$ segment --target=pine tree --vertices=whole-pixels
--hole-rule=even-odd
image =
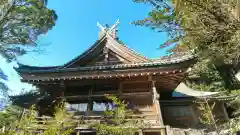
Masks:
[[[105,111],[105,116],[107,120],[103,123],[97,123],[92,125],[96,130],[97,135],[110,135],[108,134],[115,135],[135,135],[133,134],[142,128],[143,128],[147,126],[147,124],[143,122],[144,121],[140,119],[134,120],[127,120],[127,118],[134,113],[130,110],[126,108],[127,106],[124,101],[122,101],[118,98],[114,96],[109,95],[105,96],[112,101],[115,106],[116,107],[112,110],[109,110]]]
[[[198,55],[198,62],[193,69],[193,73],[203,78],[207,84],[217,90],[228,91],[240,89],[239,81],[237,81],[234,75],[239,67],[240,59],[240,46],[239,42],[240,36],[240,20],[235,11],[238,9],[240,1],[238,0],[227,0],[229,1],[221,0],[168,0],[133,0],[136,2],[142,2],[152,4],[154,8],[144,20],[135,21],[134,24],[149,27],[159,32],[168,32],[170,39],[160,46],[161,47],[175,46],[168,51],[171,53],[178,53],[182,51],[187,51],[194,50],[194,54]]]
[[[37,37],[42,34],[44,34],[54,26],[56,22],[57,16],[54,10],[46,8],[47,0],[0,0],[0,55],[4,58],[9,62],[16,59],[17,56],[24,55],[30,50],[25,47],[37,46],[38,45],[37,41]],[[8,91],[4,81],[0,81],[0,91]],[[0,69],[0,74],[3,74],[3,73]],[[3,79],[3,76],[1,75],[0,78]]]

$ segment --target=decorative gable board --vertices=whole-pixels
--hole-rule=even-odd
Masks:
[[[109,37],[104,37],[104,39],[103,40],[99,40],[95,45],[90,48],[81,55],[71,62],[70,62],[63,67],[68,68],[72,68],[88,66],[92,66],[108,64],[110,65],[117,64],[129,63],[148,62],[146,59],[134,53],[129,49],[123,45],[120,44],[115,40]]]
[[[95,57],[91,57],[94,58],[88,62],[84,65],[81,66],[91,66],[106,65],[121,64],[126,63],[130,63],[130,61],[128,60],[126,60],[120,56],[109,49],[107,53],[104,53],[104,51],[100,51],[102,52],[98,55],[100,56]]]
[[[68,68],[73,68],[86,66],[87,64],[88,63],[99,58],[100,55],[100,58],[103,53],[103,49],[106,43],[106,39],[102,39],[104,40],[100,40],[82,54],[75,59],[68,63],[63,67]]]

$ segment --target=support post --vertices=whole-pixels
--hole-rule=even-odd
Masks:
[[[138,133],[138,135],[143,135],[143,131],[141,130],[139,130]]]
[[[221,101],[221,107],[222,107],[225,118],[226,122],[227,121],[230,119],[227,112],[226,108],[223,101],[222,103]]]
[[[123,84],[120,80],[118,91],[119,96],[121,96],[122,92]]]
[[[66,101],[64,99],[66,98],[64,96],[66,88],[65,85],[64,81],[61,81],[60,84],[59,91],[57,91],[58,93],[57,94],[56,101],[54,107],[57,106],[62,105],[60,106],[64,105],[62,103]]]
[[[60,91],[58,97],[63,98],[64,98],[64,96],[66,88],[64,82],[65,81],[61,81],[60,86],[60,90],[59,88]]]
[[[93,93],[94,85],[93,85],[89,91],[89,95],[87,108],[87,112],[86,112],[88,116],[90,113],[93,109],[93,102],[91,98],[91,97]]]
[[[158,94],[158,93],[155,86],[155,82],[156,81],[152,80],[152,76],[148,76],[148,81],[151,81],[152,83],[152,94],[153,104],[156,110],[157,116],[157,121],[160,126],[163,126],[164,125],[163,122],[161,110],[160,104],[159,102],[160,94]]]
[[[193,118],[194,120],[193,124],[196,125],[199,123],[199,118],[197,116],[196,112],[195,112],[193,107],[195,106],[191,105],[189,107]]]
[[[88,113],[92,111],[93,107],[93,102],[89,97],[88,102],[87,111]]]
[[[157,116],[158,116],[158,121],[161,127],[162,125],[163,127],[163,122],[161,110],[159,100],[160,96],[157,92],[156,87],[154,87],[152,88],[153,92],[153,103],[155,104]]]

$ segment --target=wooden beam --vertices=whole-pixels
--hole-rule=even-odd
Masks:
[[[92,111],[93,109],[93,103],[92,99],[88,98],[87,112],[88,113]]]
[[[224,116],[225,116],[225,120],[229,121],[228,120],[230,119],[227,112],[226,108],[224,104],[224,102],[222,102],[220,103],[223,110]]]
[[[60,86],[60,97],[63,98],[66,90],[66,86],[64,81],[61,81]]]
[[[118,94],[121,95],[123,90],[122,91],[123,86],[123,82],[120,81],[119,84]]]
[[[163,126],[163,121],[161,111],[160,102],[159,104],[159,99],[160,95],[158,94],[155,86],[155,82],[152,78],[152,76],[148,76],[148,80],[151,81],[152,81],[152,93],[153,103],[153,107],[156,107],[157,119],[158,123],[162,126]]]
[[[138,135],[143,135],[143,131],[141,130],[139,130],[138,133]]]

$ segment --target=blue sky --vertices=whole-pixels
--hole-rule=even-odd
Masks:
[[[40,47],[45,52],[39,53],[30,53],[24,56],[17,58],[19,62],[24,64],[38,66],[51,66],[63,64],[72,59],[88,48],[90,46],[97,40],[99,29],[96,25],[98,22],[103,25],[107,23],[110,25],[114,24],[119,17],[120,20],[118,36],[126,45],[144,55],[151,58],[157,57],[165,55],[165,50],[160,50],[156,48],[167,39],[167,35],[164,33],[157,33],[148,28],[142,27],[137,27],[129,23],[135,20],[142,19],[147,16],[147,13],[153,8],[149,5],[132,3],[132,0],[69,0],[68,2],[60,0],[49,0],[48,7],[55,10],[59,16],[55,27],[45,35],[39,37]],[[5,72],[9,75],[10,82],[8,83],[15,92],[22,88],[29,87],[25,84],[20,83],[19,77],[12,68],[16,63],[6,64],[1,58],[0,64]]]

